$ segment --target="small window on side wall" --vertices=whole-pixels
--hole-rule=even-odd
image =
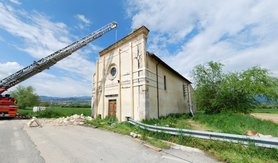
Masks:
[[[183,96],[186,97],[188,90],[188,88],[186,84],[183,84]]]
[[[164,90],[168,89],[167,88],[166,83],[166,76],[164,74]]]

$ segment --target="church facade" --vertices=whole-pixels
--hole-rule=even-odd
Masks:
[[[193,104],[192,94],[193,90],[191,82],[184,77],[164,62],[154,54],[147,51],[146,48],[147,38],[149,31],[144,25],[112,45],[103,50],[99,54],[99,58],[96,63],[96,71],[93,76],[92,113],[94,117],[99,116],[103,118],[107,116],[116,116],[119,121],[125,121],[127,117],[137,120],[156,118],[170,114],[194,112],[195,108]]]

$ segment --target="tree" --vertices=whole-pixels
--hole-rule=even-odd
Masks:
[[[278,79],[274,77],[271,77],[269,71],[265,69],[258,67],[253,67],[240,73],[227,73],[225,74],[222,72],[223,64],[214,62],[209,62],[205,65],[199,65],[195,67],[193,71],[194,79],[196,86],[196,90],[195,92],[197,107],[204,110],[207,113],[218,113],[224,111],[247,112],[258,105],[257,98],[261,96],[266,98],[270,100],[278,100]]]
[[[31,107],[39,104],[40,103],[40,99],[38,95],[33,92],[35,91],[33,87],[29,86],[27,87],[19,86],[15,89],[17,90],[12,91],[11,94],[16,100],[16,105],[21,109],[26,109],[26,107]]]
[[[221,82],[222,84],[223,76],[222,70],[223,64],[214,62],[210,62],[206,65],[198,65],[194,68],[193,72],[196,88],[195,92],[196,100],[197,107],[202,109],[206,112],[210,112],[211,113],[216,112],[220,112],[221,107],[220,109],[216,104],[217,95],[220,85]]]

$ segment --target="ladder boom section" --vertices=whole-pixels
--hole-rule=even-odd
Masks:
[[[74,52],[85,46],[91,42],[102,36],[104,34],[112,30],[117,27],[117,23],[116,22],[112,22],[92,33],[69,45],[53,53],[48,56],[41,59],[24,68],[9,76],[0,81],[0,94],[17,84],[31,77],[44,70],[49,68],[54,65],[59,61],[69,56]]]

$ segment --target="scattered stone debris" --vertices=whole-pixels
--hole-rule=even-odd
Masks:
[[[264,135],[260,133],[256,132],[258,131],[251,130],[247,130],[245,133],[245,135],[249,136],[253,136],[265,138],[273,138],[273,136],[271,135]]]
[[[42,127],[41,123],[40,123],[36,117],[33,117],[27,124],[28,127]]]
[[[251,130],[247,130],[246,132],[245,130],[245,135],[250,136],[255,136],[257,133],[257,131]]]
[[[162,151],[162,149],[154,146],[150,144],[145,142],[146,141],[140,140],[141,137],[143,137],[139,134],[132,132],[130,132],[130,136],[140,143],[146,147],[156,151],[158,152]]]
[[[264,138],[275,138],[271,135],[265,135],[258,133],[256,136]]]
[[[133,138],[141,138],[141,135],[133,132],[130,132],[130,136]]]
[[[65,117],[59,118],[53,121],[53,124],[56,125],[83,125],[86,120],[90,120],[88,121],[92,120],[92,117],[86,116],[82,115],[84,114],[79,115],[75,114],[76,115],[73,115],[69,117]]]
[[[86,120],[91,121],[93,118],[89,116],[84,116],[83,114],[79,115],[76,114],[68,117],[63,117],[55,119],[51,118],[53,119],[39,119],[39,122],[37,118],[36,121],[41,123],[42,124],[46,125],[47,124],[56,126],[60,126],[77,125],[83,125]],[[30,123],[32,121],[31,119]],[[29,125],[29,122],[28,123]]]

